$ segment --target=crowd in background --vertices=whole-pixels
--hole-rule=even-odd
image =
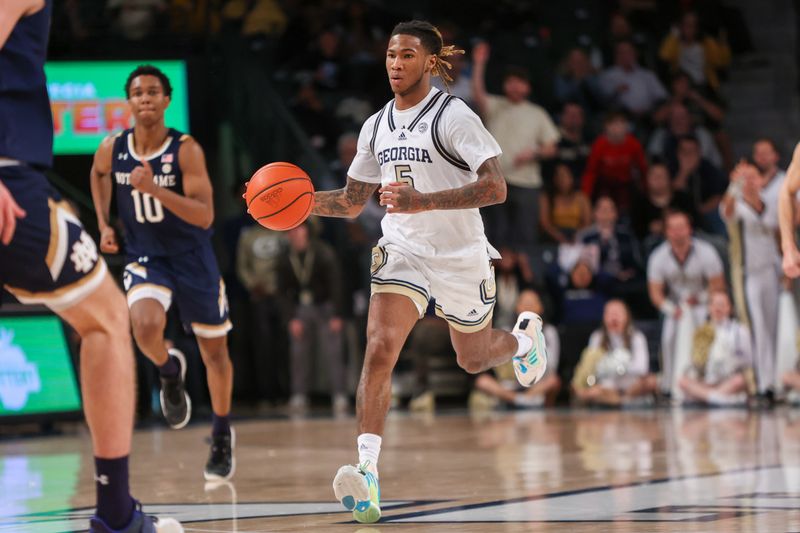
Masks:
[[[172,0],[109,0],[96,10],[89,1],[67,0],[56,20],[74,53],[92,54],[80,46],[87,27],[107,26],[109,37],[135,51],[159,51],[159,34],[184,35],[186,50],[196,49],[207,31],[237,35],[259,56],[272,81],[289,96],[288,108],[313,148],[330,163],[328,174],[313,177],[318,190],[343,186],[362,122],[391,97],[385,77],[385,47],[393,24],[417,12],[438,25],[445,41],[467,51],[452,57],[451,83],[436,78],[434,85],[461,98],[478,113],[503,150],[500,163],[508,183],[508,201],[482,211],[488,237],[504,256],[496,265],[498,291],[495,326],[510,329],[519,310],[535,310],[545,316],[550,357],[548,377],[530,391],[515,390],[507,367],[469,380],[447,374],[449,350],[446,324],[429,314],[413,332],[402,358],[396,396],[412,396],[412,408],[431,409],[435,391],[464,391],[474,386],[469,405],[537,406],[571,397],[582,404],[649,404],[656,397],[680,396],[685,401],[737,404],[749,393],[767,397],[785,384],[759,367],[750,326],[737,321],[736,283],[730,276],[729,243],[742,237],[728,234],[737,218],[724,204],[755,198],[780,175],[778,147],[766,137],[753,146],[753,154],[734,154],[724,125],[727,105],[722,88],[731,63],[745,60],[753,50],[742,14],[718,1],[646,2],[475,2],[486,16],[474,18],[451,9],[411,1],[402,16],[387,3],[362,1],[234,0],[219,3]],[[240,214],[216,225],[230,256],[227,278],[233,323],[232,354],[237,371],[236,394],[243,401],[283,403],[302,413],[316,393],[328,394],[337,413],[347,411],[360,362],[369,292],[369,252],[379,237],[383,210],[373,198],[357,220],[313,220],[285,234],[266,230]],[[752,157],[754,171],[736,166],[736,157]],[[785,377],[786,388],[799,386],[797,372]],[[688,342],[684,328],[686,315],[694,315]]]

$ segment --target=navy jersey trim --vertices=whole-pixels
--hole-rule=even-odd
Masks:
[[[389,103],[389,107],[387,115],[388,119],[388,123],[389,129],[393,132],[396,128],[393,118],[394,103],[394,99]]]
[[[412,131],[419,121],[434,107],[436,103],[441,97],[443,93],[440,90],[424,107],[410,125],[408,129]]]
[[[431,134],[434,146],[441,156],[447,161],[458,168],[465,171],[469,171],[471,170],[467,163],[458,157],[447,152],[439,137],[438,124],[444,110],[447,106],[455,97],[451,95],[448,95],[434,117],[431,127]]]
[[[384,113],[386,109],[386,106],[384,106],[379,113],[376,119],[372,135],[370,142],[370,150],[374,155],[374,148],[381,120]]]

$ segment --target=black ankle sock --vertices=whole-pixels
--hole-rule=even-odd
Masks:
[[[212,414],[212,436],[221,436],[230,435],[230,424],[228,415],[224,416],[220,416],[216,414]]]
[[[97,496],[97,515],[110,527],[114,529],[121,529],[130,523],[134,507],[134,502],[129,492],[128,475],[128,456],[115,459],[94,458],[96,471],[95,475]]]
[[[163,365],[159,366],[159,373],[161,377],[170,378],[174,378],[179,376],[180,370],[180,366],[177,357],[171,356],[173,355],[168,355],[168,361]]]

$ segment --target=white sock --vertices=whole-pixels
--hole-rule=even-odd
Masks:
[[[363,464],[368,461],[368,469],[377,476],[377,467],[380,451],[382,439],[379,435],[369,433],[365,433],[358,436],[357,441],[359,460],[359,464]]]
[[[517,339],[518,345],[517,351],[515,356],[522,356],[527,354],[532,349],[533,345],[533,340],[528,336],[522,333],[518,332],[512,332],[511,334]]]

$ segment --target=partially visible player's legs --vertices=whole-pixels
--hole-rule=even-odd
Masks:
[[[357,440],[359,459],[359,467],[348,465],[339,468],[333,484],[335,495],[348,510],[353,510],[354,518],[360,522],[372,523],[380,519],[380,495],[377,466],[384,427],[391,400],[391,382],[392,372],[406,339],[421,315],[415,303],[407,296],[391,293],[376,293],[371,297],[367,328],[367,344],[364,362],[357,392],[356,407],[360,435]]]
[[[167,317],[164,305],[154,298],[142,298],[133,302],[130,307],[130,312],[133,335],[140,350],[158,367],[161,381],[161,391],[160,396],[162,411],[171,428],[178,429],[184,427],[191,419],[191,402],[185,388],[186,361],[184,355],[177,349],[167,350],[164,335]]]
[[[209,338],[197,337],[199,348],[206,368],[207,380],[212,406],[212,442],[210,454],[205,468],[204,475],[207,480],[226,480],[231,478],[235,471],[235,460],[233,456],[233,452],[235,445],[235,437],[230,425],[229,419],[231,407],[233,383],[233,366],[229,356],[227,334],[217,337]]]

